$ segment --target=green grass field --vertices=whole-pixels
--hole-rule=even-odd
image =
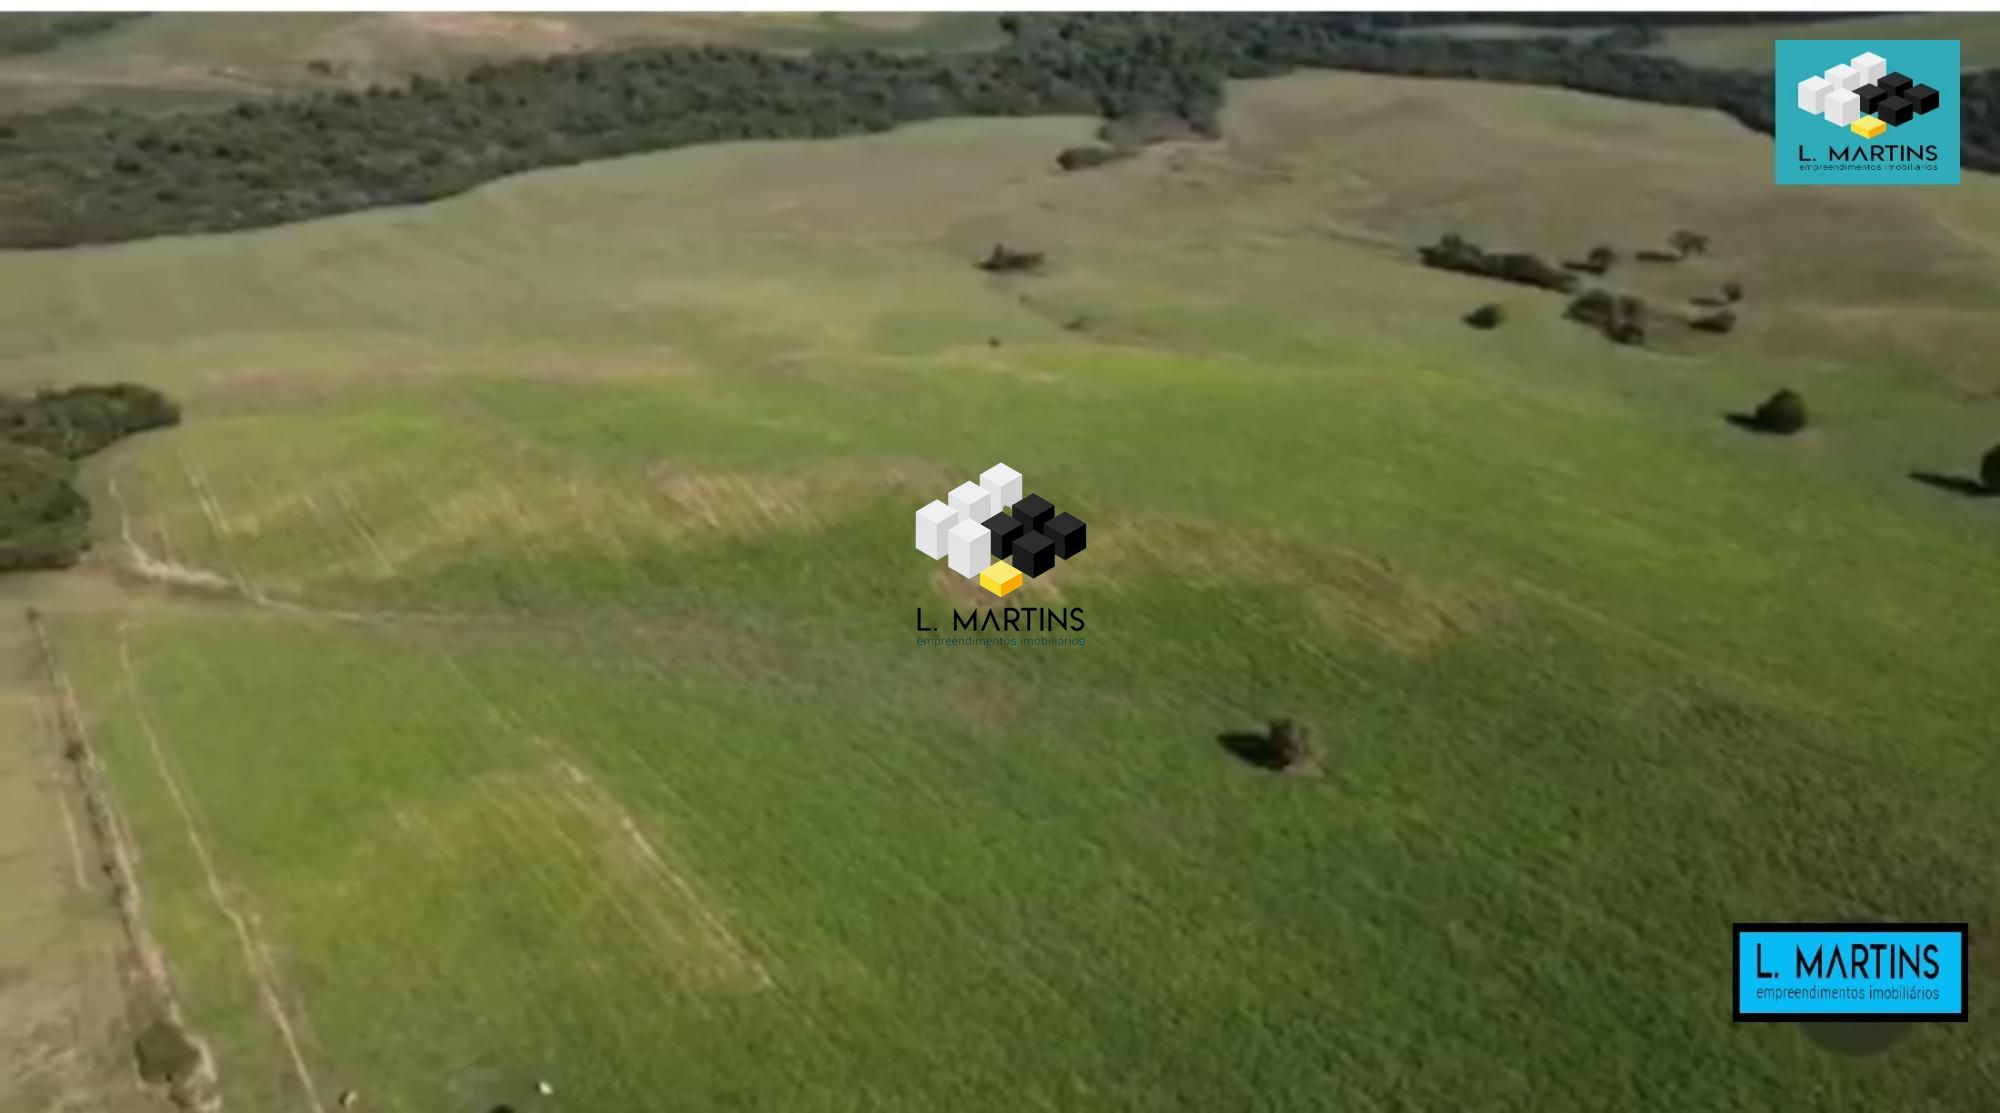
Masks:
[[[1050,159],[1094,129],[1086,119],[943,122],[861,140],[714,146],[519,177],[443,203],[244,234],[0,257],[0,385],[134,378],[173,392],[188,420],[87,462],[100,542],[86,567],[11,587],[43,608],[141,851],[152,925],[235,1110],[326,1109],[350,1086],[368,1109],[1090,1110],[1970,1110],[2000,1075],[1992,948],[1973,950],[1972,1024],[1922,1026],[1877,1058],[1836,1056],[1793,1027],[1728,1023],[1730,921],[1849,918],[1994,922],[2000,776],[1992,760],[2000,508],[1910,482],[1912,468],[1964,474],[1999,436],[2000,188],[1775,190],[1767,140],[1717,115],[1529,88],[1318,74],[1236,87],[1222,139],[1065,176]],[[1009,601],[1086,609],[1082,647],[919,648],[912,622],[975,596],[909,546],[912,510],[999,459],[1091,524],[1091,550]],[[1417,267],[1411,248],[1445,231],[1556,256],[1657,245],[1680,226],[1712,236],[1707,258],[1614,275],[1662,305],[1742,280],[1745,323],[1726,338],[1663,327],[1652,350],[1621,349],[1560,317],[1561,298]],[[1323,779],[1269,776],[1233,760],[1215,738],[1287,711],[1314,723],[1328,750]],[[1803,390],[1817,421],[1791,440],[1746,436],[1721,420],[1783,385]],[[998,280],[969,265],[997,240],[1051,253],[1046,276]],[[1490,335],[1455,320],[1486,300],[1511,310]]]
[[[301,90],[353,88],[399,82],[414,73],[443,74],[485,62],[593,50],[692,42],[788,51],[837,46],[895,49],[966,49],[993,45],[1002,38],[992,14],[836,13],[265,13],[253,19],[225,13],[160,13],[38,53],[0,58],[0,113],[82,105],[150,111],[221,108],[247,96]]]

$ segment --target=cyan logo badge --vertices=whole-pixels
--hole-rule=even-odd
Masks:
[[[1958,40],[1777,40],[1775,64],[1776,183],[1836,185],[1957,184],[1959,177],[1959,44]]]
[[[1967,924],[1826,924],[1740,923],[1733,925],[1733,1019],[1739,1022],[1778,1021],[1966,1021],[1968,1017]]]

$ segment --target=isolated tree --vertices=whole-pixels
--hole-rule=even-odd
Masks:
[[[1767,432],[1789,435],[1805,428],[1808,422],[1806,406],[1801,395],[1791,389],[1780,389],[1758,407],[1753,416],[1753,422],[1758,428]]]
[[[1614,249],[1607,245],[1600,244],[1592,248],[1585,259],[1594,270],[1600,273],[1609,268],[1617,259],[1617,255]]]
[[[1669,239],[1669,244],[1680,256],[1684,257],[1695,254],[1705,254],[1709,239],[1704,235],[1690,230],[1682,229],[1674,232]]]
[[[2000,445],[1997,445],[1983,457],[1980,470],[1981,477],[1987,490],[2000,495]]]
[[[1295,768],[1310,762],[1316,755],[1309,728],[1290,717],[1271,720],[1267,735],[1269,757],[1273,765],[1279,768]]]
[[[1722,292],[1726,301],[1733,303],[1742,300],[1744,293],[1742,285],[1738,282],[1732,280],[1723,285]]]

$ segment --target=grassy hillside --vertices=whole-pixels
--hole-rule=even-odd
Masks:
[[[0,111],[33,111],[76,105],[150,111],[222,107],[251,94],[353,88],[400,81],[416,73],[439,75],[460,71],[482,62],[667,43],[714,43],[782,51],[838,46],[896,49],[959,49],[993,45],[1000,37],[994,17],[980,14],[813,13],[263,13],[193,13],[163,13],[25,57],[0,59]]]
[[[235,1109],[312,1108],[352,1085],[371,1109],[487,1108],[551,1079],[550,1108],[1097,1109],[1965,1110],[2000,1072],[1994,996],[1974,992],[1972,1025],[1922,1027],[1873,1060],[1831,1055],[1795,1028],[1726,1023],[1731,920],[1845,918],[1993,920],[1999,777],[1992,762],[1996,507],[1909,482],[1910,468],[1965,472],[2000,432],[1991,304],[2000,288],[2000,189],[1776,191],[1765,140],[1720,116],[1533,89],[1317,74],[1235,88],[1221,143],[1163,147],[1088,174],[1060,175],[1049,158],[1093,129],[1083,118],[939,123],[860,140],[705,147],[516,178],[449,201],[252,233],[0,258],[0,386],[133,378],[179,398],[187,420],[87,462],[100,554],[41,600],[144,857],[152,920]],[[909,545],[911,510],[998,459],[1091,523],[1091,550],[1016,598],[1087,611],[1086,645],[1005,650],[916,647],[911,619],[972,598]],[[1710,234],[1710,256],[1618,279],[1663,305],[1739,279],[1750,293],[1738,331],[1625,350],[1559,317],[1560,298],[1417,267],[1411,248],[1446,231],[1552,255],[1656,245],[1681,226]],[[1234,761],[1214,738],[1286,710],[1316,724],[1329,752],[1324,779],[1273,778]],[[1787,384],[1804,391],[1819,421],[1793,440],[1745,436],[1720,418]],[[994,279],[969,265],[997,240],[1050,253],[1044,277]],[[1498,299],[1509,324],[1474,334],[1456,315]]]
[[[1969,70],[2000,66],[2000,14],[1924,12],[1904,15],[1870,15],[1803,23],[1756,24],[1664,28],[1654,50],[1694,64],[1724,68],[1771,69],[1774,39],[1785,38],[1960,39],[1962,65]]]

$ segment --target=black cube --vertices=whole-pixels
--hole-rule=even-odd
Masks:
[[[1010,515],[1002,513],[994,515],[983,523],[990,533],[991,553],[997,559],[1005,559],[1011,554],[1013,543],[1026,529],[1025,525]]]
[[[1878,87],[1891,94],[1899,94],[1914,84],[1911,78],[1898,72],[1891,72],[1874,82]]]
[[[1038,530],[1047,523],[1054,512],[1054,507],[1049,501],[1036,494],[1029,494],[1012,505],[1012,515],[1021,521],[1028,531]]]
[[[1889,96],[1890,92],[1875,84],[1868,84],[1858,87],[1854,91],[1860,102],[1859,106],[1862,114],[1867,115],[1875,113],[1880,102]]]
[[[1877,107],[1874,115],[1883,122],[1892,126],[1907,123],[1912,117],[1915,108],[1909,101],[1900,96],[1891,96],[1883,99]]]
[[[1064,560],[1073,557],[1084,550],[1086,543],[1086,524],[1069,513],[1065,512],[1054,516],[1042,531],[1054,544],[1056,555]]]
[[[1055,543],[1040,532],[1027,531],[1013,541],[1011,561],[1012,566],[1029,577],[1037,577],[1053,567],[1055,560]]]
[[[1937,90],[1925,84],[1916,84],[1904,91],[1901,95],[1910,102],[1915,113],[1919,115],[1925,114],[1939,107],[1939,94]]]

